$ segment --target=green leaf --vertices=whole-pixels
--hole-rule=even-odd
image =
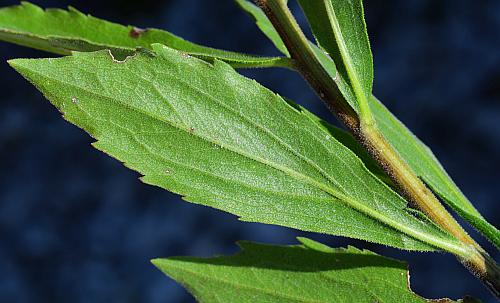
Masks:
[[[383,104],[373,96],[370,101],[370,105],[379,129],[390,143],[407,162],[417,175],[448,205],[457,213],[483,234],[495,245],[500,249],[500,231],[487,222],[460,190],[446,172],[442,166],[429,148],[413,135],[410,130],[393,115],[389,111]]]
[[[310,231],[357,238],[409,250],[432,250],[439,248],[461,255],[467,255],[468,249],[437,227],[408,211],[404,200],[370,172],[359,158],[306,113],[292,106],[280,97],[257,83],[238,74],[228,65],[218,60],[212,65],[161,45],[153,45],[154,52],[140,52],[124,61],[114,60],[107,51],[91,53],[76,53],[72,56],[55,59],[21,59],[9,61],[12,66],[42,91],[49,100],[63,113],[66,119],[89,132],[97,141],[94,146],[120,160],[127,166],[143,174],[143,181],[183,195],[187,201],[210,206],[240,216],[241,220],[280,225]]]
[[[302,302],[371,303],[430,302],[410,291],[409,282],[409,274],[405,263],[380,256],[367,250],[362,250],[352,247],[335,249],[306,238],[298,238],[304,245],[284,246],[274,246],[241,241],[238,244],[242,250],[235,255],[209,258],[177,257],[152,260],[152,263],[164,273],[180,283],[200,302],[270,302],[276,303]],[[448,299],[442,299],[438,302],[453,302]]]
[[[362,107],[366,99],[370,97],[372,93],[373,77],[373,61],[372,57],[364,19],[363,5],[360,0],[319,0],[315,1],[305,0],[298,0],[310,24],[312,31],[320,47],[328,53],[335,63],[340,77],[344,81],[348,81],[358,101],[358,106],[352,106],[356,110]],[[339,87],[346,96],[346,90]],[[350,96],[345,97],[350,101]],[[337,83],[341,80],[337,78]]]
[[[161,43],[173,48],[210,61],[214,58],[225,61],[236,67],[290,67],[290,59],[281,57],[263,57],[227,51],[201,46],[187,41],[166,31],[155,29],[142,29],[132,26],[125,26],[96,18],[82,13],[71,7],[68,11],[59,9],[50,9],[44,10],[37,6],[23,1],[21,5],[2,8],[0,10],[0,40],[63,55],[67,55],[74,51],[94,51],[102,49],[110,49],[116,59],[123,59],[127,56],[132,55],[137,47],[151,49],[151,43]]]
[[[354,92],[352,88],[346,80],[337,71],[335,63],[327,53],[326,53],[316,45],[309,41],[310,46],[323,69],[325,70],[330,78],[334,80],[341,93],[345,100],[355,111],[359,112],[359,104]]]
[[[380,130],[392,145],[422,180],[451,208],[479,231],[495,245],[500,248],[500,231],[494,226],[486,221],[463,194],[446,172],[430,149],[412,134],[410,130],[388,111],[386,107],[372,95],[368,100],[372,112]],[[319,9],[323,5],[328,5],[323,1],[300,1],[304,11],[309,12],[311,25],[320,45],[332,49],[334,45],[326,46],[324,45],[334,44],[335,38],[329,28],[321,24],[327,24],[329,19],[326,9]],[[352,107],[358,111],[358,106],[352,91],[340,74],[336,76],[337,68],[333,62],[328,63],[328,56],[321,53],[318,48],[312,45],[316,54],[331,77],[335,79],[340,89]],[[362,37],[365,52],[369,53],[369,45],[364,24],[361,4],[355,1],[350,4],[356,8],[352,11],[358,11],[357,18],[351,19],[357,23],[355,27],[358,37]],[[367,164],[378,177],[390,184],[389,179],[379,172],[372,162],[366,157],[364,148],[354,148],[353,150]],[[365,55],[365,66],[372,66],[372,56]],[[335,5],[347,4],[343,1],[333,1]],[[359,54],[354,52],[355,57]]]
[[[286,47],[278,33],[263,11],[258,7],[249,1],[245,0],[235,0],[239,6],[255,19],[256,24],[259,28],[273,43],[278,50],[286,56],[291,57]]]
[[[332,136],[343,145],[351,150],[357,157],[361,159],[365,166],[378,178],[382,180],[387,184],[392,185],[392,181],[388,177],[384,171],[380,167],[372,158],[364,147],[348,132],[332,125],[313,114],[303,107],[301,105],[297,104],[290,100],[286,99],[287,102],[300,111],[308,118],[314,122],[318,124],[318,127],[322,128],[328,133]]]

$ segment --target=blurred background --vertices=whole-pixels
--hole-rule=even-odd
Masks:
[[[474,296],[486,302],[494,302],[493,297],[451,255],[408,253],[363,242],[336,237],[305,233],[281,227],[239,222],[235,216],[205,207],[182,202],[178,196],[141,183],[136,174],[90,146],[91,138],[80,130],[61,119],[59,114],[40,94],[5,63],[7,59],[22,57],[46,57],[52,55],[0,42],[0,272],[0,302],[194,302],[188,293],[173,281],[163,275],[148,262],[151,258],[178,255],[206,256],[236,253],[234,242],[241,239],[280,244],[294,244],[296,236],[308,236],[336,247],[350,244],[410,262],[412,289],[428,298]],[[375,94],[431,148],[460,187],[490,222],[499,227],[500,212],[500,4],[498,0],[388,0],[364,2],[375,66]],[[160,1],[48,0],[32,2],[44,7],[64,7],[70,5],[98,17],[125,24],[166,29],[191,41],[214,47],[265,55],[278,54],[248,17],[230,0],[207,1],[193,0]],[[329,113],[299,76],[285,69],[241,71],[275,91],[300,103],[327,120],[333,121]],[[295,2],[290,3],[303,27],[306,22]],[[18,1],[0,0],[1,6],[14,5]],[[477,238],[493,253],[492,247],[482,239]]]

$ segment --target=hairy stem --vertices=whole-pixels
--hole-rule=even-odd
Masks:
[[[411,202],[414,207],[422,211],[433,221],[458,239],[467,246],[471,247],[471,253],[467,255],[458,255],[459,260],[475,275],[484,282],[497,297],[500,292],[500,270],[498,266],[476,242],[469,236],[422,181],[417,176],[406,162],[388,142],[372,120],[368,121],[360,120],[357,114],[345,100],[336,83],[327,73],[315,55],[308,41],[288,8],[285,0],[256,0],[255,2],[262,8],[282,38],[291,56],[295,61],[296,67],[318,95],[337,116],[386,172],[402,194]]]

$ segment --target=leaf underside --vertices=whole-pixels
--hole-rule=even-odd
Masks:
[[[208,303],[215,302],[287,302],[303,302],[370,303],[431,302],[412,292],[409,286],[409,274],[405,263],[380,256],[374,253],[352,247],[335,249],[306,238],[298,238],[304,244],[289,246],[274,246],[241,241],[238,244],[241,250],[237,255],[208,258],[178,257],[152,260],[153,264],[166,274],[180,283],[200,302]],[[448,299],[442,299],[438,302],[453,302]]]
[[[43,9],[33,4],[23,1],[21,5],[0,8],[0,40],[63,55],[67,55],[74,51],[94,51],[109,48],[117,59],[123,59],[127,56],[132,55],[137,47],[151,49],[151,43],[161,43],[173,48],[210,61],[216,58],[229,63],[235,67],[290,67],[290,59],[282,57],[263,57],[227,51],[201,46],[185,40],[167,31],[156,29],[142,29],[132,26],[125,26],[96,18],[82,13],[71,7],[67,10],[57,9]]]
[[[0,9],[0,39],[61,54],[68,54],[70,50],[91,51],[109,47],[117,60],[133,54],[137,46],[149,49],[152,42],[162,42],[182,51],[192,53],[205,60],[212,61],[216,58],[223,60],[236,67],[279,66],[291,66],[287,58],[266,58],[218,50],[196,45],[165,31],[153,29],[143,30],[130,26],[124,26],[102,20],[83,14],[72,8],[67,11],[56,9],[43,10],[35,5],[24,2],[20,5]],[[382,131],[391,143],[422,179],[451,207],[480,231],[496,245],[500,248],[500,232],[483,218],[456,186],[429,149],[424,145],[377,100],[372,96],[370,104]],[[239,4],[257,20],[259,26],[280,50],[284,51],[284,45],[269,21],[261,11],[250,3],[238,0]],[[377,169],[365,155],[360,155],[367,166],[380,177]],[[317,37],[322,36],[315,33]]]
[[[209,206],[235,214],[242,220],[280,225],[310,231],[361,239],[409,250],[434,250],[438,244],[456,245],[456,241],[437,227],[408,211],[404,200],[370,172],[355,154],[336,139],[328,129],[307,111],[298,109],[257,83],[238,74],[228,65],[218,60],[212,65],[156,43],[152,52],[140,52],[124,61],[114,60],[106,50],[93,53],[76,53],[72,56],[55,59],[19,59],[10,61],[11,65],[38,88],[63,113],[65,118],[90,133],[97,141],[94,146],[123,162],[128,167],[142,173],[143,181],[183,195],[185,200]]]
[[[231,67],[293,67],[290,59],[283,57],[261,57],[209,48],[186,41],[166,31],[123,26],[85,15],[72,8],[67,11],[56,9],[43,10],[34,5],[24,2],[18,6],[0,9],[0,40],[64,55],[77,51],[110,50],[84,54],[78,53],[63,59],[13,60],[10,64],[41,90],[69,121],[84,129],[97,139],[94,145],[143,175],[143,181],[181,194],[188,201],[217,208],[238,215],[241,220],[274,224],[312,231],[361,239],[408,250],[436,250],[436,242],[456,245],[456,241],[426,219],[406,208],[405,201],[384,184],[381,171],[351,136],[329,125],[297,105],[284,100],[256,83],[239,75]],[[303,246],[280,247],[242,242],[243,252],[234,256],[209,259],[177,258],[153,261],[161,270],[178,280],[203,302],[229,301],[237,294],[239,301],[306,302],[329,302],[334,298],[339,302],[352,302],[354,293],[358,302],[413,302],[426,302],[408,289],[405,265],[356,248],[332,249],[302,238]],[[500,248],[500,232],[483,218],[456,186],[429,149],[384,107],[371,93],[373,71],[361,2],[324,0],[339,16],[339,28],[348,28],[341,37],[366,37],[366,41],[345,41],[363,92],[369,95],[370,105],[381,131],[429,187],[459,214]],[[261,29],[282,53],[288,56],[286,48],[267,18],[256,6],[242,0],[235,0],[252,15]],[[319,45],[337,62],[342,53],[341,46],[328,44],[331,39],[314,20],[311,25]],[[337,64],[338,82],[347,98],[354,101],[353,92],[345,84],[353,79],[345,66]],[[303,7],[314,7],[314,2],[300,1]],[[317,285],[325,285],[324,292],[317,292]],[[387,280],[369,281],[377,275]],[[187,53],[213,64],[190,57]],[[137,46],[149,50],[137,51]]]
[[[423,143],[376,98],[370,92],[369,104],[380,131],[420,178],[449,206],[458,214],[478,230],[498,248],[500,248],[500,231],[494,226],[485,220],[460,190],[428,147]],[[363,15],[363,8],[360,0],[351,1],[341,0],[337,1],[325,0],[312,1],[304,0],[299,0],[311,26],[313,32],[320,47],[329,52],[336,65],[332,67],[325,65],[323,66],[332,70],[328,73],[333,76],[338,68],[340,74],[337,78],[337,84],[352,107],[357,110],[358,106],[353,93],[346,83],[348,76],[344,65],[336,62],[343,62],[335,35],[332,30],[331,22],[326,9],[328,5],[337,11],[338,23],[348,30],[343,36],[349,48],[353,50],[351,54],[364,85],[366,92],[371,91],[373,76],[372,58]],[[260,24],[267,23],[264,27],[272,26],[271,21],[260,19]]]

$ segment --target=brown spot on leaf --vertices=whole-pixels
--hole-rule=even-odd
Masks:
[[[146,29],[142,29],[137,27],[133,27],[130,31],[129,34],[129,36],[135,39],[139,38],[143,33],[147,31]]]

